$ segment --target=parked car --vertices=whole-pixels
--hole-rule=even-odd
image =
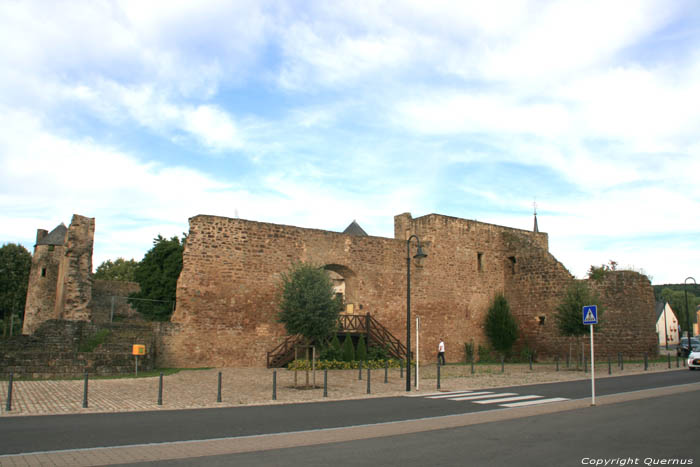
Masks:
[[[688,337],[682,337],[676,349],[677,355],[683,357],[687,357],[689,353],[688,344]],[[700,340],[695,337],[691,338],[692,351],[700,351]]]
[[[696,368],[700,368],[700,351],[692,351],[688,357],[687,361],[687,365],[690,371],[691,370],[695,370]]]

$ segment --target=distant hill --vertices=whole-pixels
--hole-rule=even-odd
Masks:
[[[663,284],[661,285],[653,285],[654,293],[656,300],[661,300],[661,293],[664,288],[668,288],[674,291],[678,291],[683,292],[686,288],[686,284]],[[691,293],[696,296],[700,296],[700,285],[695,285],[691,283],[687,285],[687,292]]]

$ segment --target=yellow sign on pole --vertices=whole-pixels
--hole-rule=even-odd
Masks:
[[[136,345],[136,344],[132,346],[132,355],[137,355],[137,356],[146,354],[146,349],[145,345]]]

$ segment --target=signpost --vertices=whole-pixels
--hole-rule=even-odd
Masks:
[[[593,325],[598,324],[597,311],[597,305],[589,305],[582,308],[583,325],[590,325],[590,338],[591,360],[591,377],[592,399],[591,405],[595,407],[595,373],[594,350],[594,329]]]
[[[141,345],[135,344],[133,345],[132,346],[132,353],[135,357],[135,376],[138,376],[138,357],[141,356],[145,356],[146,352],[146,348],[145,345]]]

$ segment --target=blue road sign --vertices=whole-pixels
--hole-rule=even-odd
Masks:
[[[597,305],[590,305],[588,306],[584,306],[582,316],[583,314],[583,324],[586,325],[598,324],[597,313]]]

